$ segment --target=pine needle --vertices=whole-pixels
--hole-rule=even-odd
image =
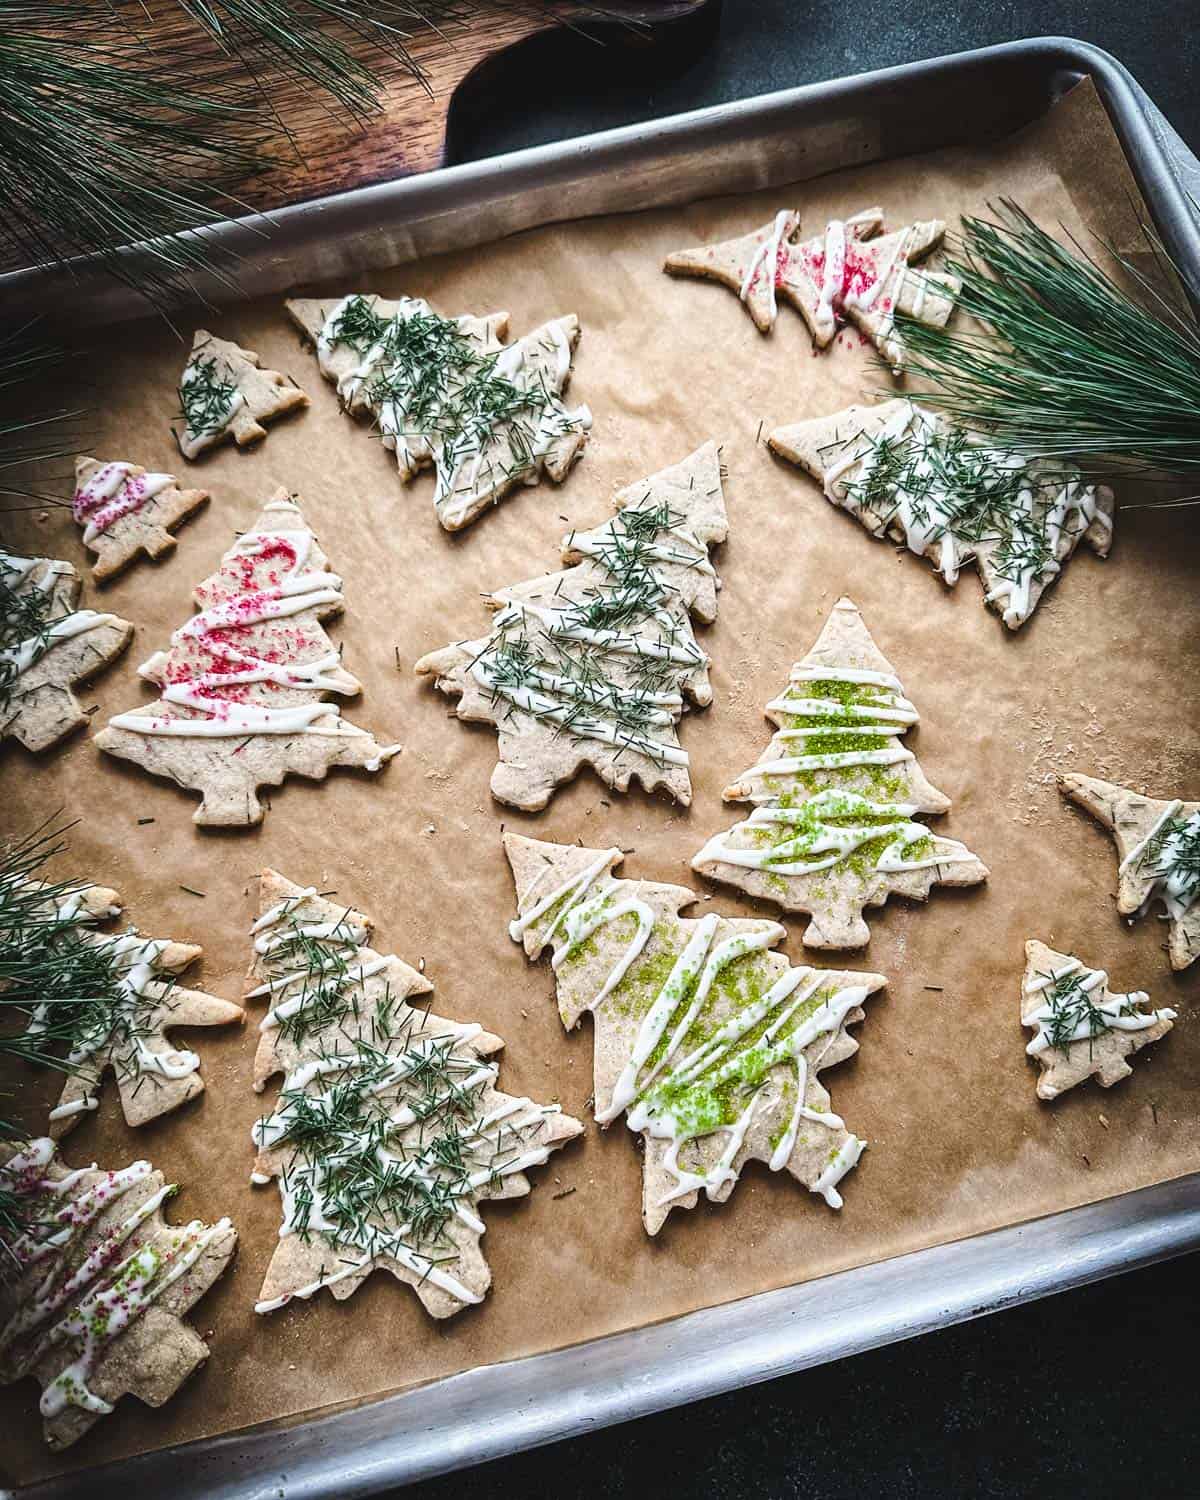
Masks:
[[[40,397],[34,406],[29,406],[28,387],[40,385],[64,361],[64,351],[38,340],[35,324],[30,323],[0,336],[0,399],[4,404],[0,412],[0,498],[23,499],[40,504],[62,504],[61,497],[31,487],[31,465],[64,460],[75,450],[71,431],[65,428],[83,415],[81,411],[46,404]],[[4,510],[26,508],[6,504]]]
[[[1137,290],[1135,298],[1078,248],[1069,249],[1039,227],[1022,208],[1005,199],[994,221],[964,216],[959,257],[949,259],[946,268],[964,282],[958,307],[983,325],[983,332],[963,327],[935,329],[901,316],[896,322],[911,353],[909,371],[932,382],[935,390],[920,397],[922,404],[939,407],[960,426],[987,434],[1014,451],[1039,457],[1072,456],[1128,461],[1176,475],[1200,472],[1200,331],[1131,260],[1110,249],[1109,253]],[[1147,225],[1147,240],[1161,264],[1167,255]]]
[[[215,252],[206,230],[223,190],[259,165],[263,135],[256,98],[226,59],[211,60],[167,42],[151,51],[137,36],[117,24],[108,8],[79,0],[47,0],[34,5],[0,0],[0,161],[7,202],[0,246],[24,264],[62,264],[78,256],[95,256],[115,276],[159,304],[200,271],[212,271]]]

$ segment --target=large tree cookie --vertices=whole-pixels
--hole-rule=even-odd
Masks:
[[[259,355],[201,329],[195,332],[191,354],[180,378],[179,395],[183,428],[174,432],[181,452],[187,459],[194,459],[207,449],[232,438],[240,448],[267,437],[266,425],[289,412],[309,406],[309,397],[287,375],[260,366]]]
[[[554,319],[506,345],[508,313],[446,318],[421,299],[385,300],[373,295],[353,294],[338,300],[294,299],[285,304],[292,319],[314,345],[322,373],[335,387],[346,411],[374,422],[384,447],[394,452],[401,480],[407,484],[426,465],[435,470],[434,506],[441,525],[450,531],[463,528],[521,484],[535,484],[543,471],[558,484],[583,452],[592,419],[586,404],[570,410],[562,403],[581,326],[573,314]]]
[[[500,758],[490,782],[493,796],[528,811],[545,807],[557,786],[572,779],[586,763],[610,786],[625,792],[635,777],[648,791],[662,787],[685,806],[692,799],[688,754],[678,744],[677,729],[686,697],[699,706],[711,702],[707,655],[694,639],[690,613],[708,623],[716,617],[718,580],[707,552],[728,534],[718,448],[710,442],[683,461],[617,493],[617,516],[590,531],[568,533],[562,545],[567,569],[495,591],[484,601],[496,612],[489,635],[429,653],[416,663],[415,672],[433,678],[440,690],[459,697],[458,717],[497,725]]]
[[[918,556],[927,556],[946,584],[955,585],[962,567],[974,561],[985,586],[985,602],[998,610],[1010,630],[1021,627],[1083,539],[1103,558],[1112,541],[1114,498],[1110,488],[1084,484],[1076,467],[1060,460],[1028,460],[996,450],[908,400],[897,399],[870,406],[853,405],[829,417],[812,419],[776,429],[767,439],[773,451],[808,471],[823,487],[827,499],[856,517],[873,536],[901,543]]]
[[[1107,972],[1087,968],[1077,957],[1057,952],[1036,939],[1026,942],[1026,965],[1021,998],[1021,1024],[1037,1033],[1026,1047],[1026,1053],[1036,1059],[1042,1070],[1036,1090],[1040,1098],[1050,1100],[1094,1075],[1107,1088],[1132,1073],[1127,1058],[1142,1047],[1163,1037],[1171,1028],[1177,1013],[1173,1009],[1143,1010],[1150,997],[1144,992],[1116,993],[1109,990]]]
[[[83,542],[95,555],[93,577],[100,583],[114,576],[141,553],[157,559],[176,546],[172,532],[210,497],[206,490],[180,490],[174,475],[149,472],[129,461],[102,461],[90,456],[76,457],[76,476],[72,507],[74,519],[83,529]]]
[[[114,614],[74,608],[83,586],[73,565],[56,559],[16,556],[0,549],[0,740],[12,736],[33,752],[49,748],[88,720],[72,689],[98,674],[125,650],[133,636],[134,625]]]
[[[770,223],[733,240],[676,252],[667,257],[663,267],[669,274],[714,279],[736,291],[762,333],[774,326],[780,295],[800,311],[819,349],[827,346],[846,322],[852,323],[871,341],[897,375],[903,368],[906,348],[894,322],[897,311],[930,326],[941,327],[948,321],[962,283],[945,273],[913,270],[913,266],[941,245],[946,225],[940,220],[921,222],[891,233],[883,233],[883,211],[873,207],[844,220],[831,220],[821,236],[799,242],[800,216],[796,210],[781,210]]]
[[[252,1181],[279,1180],[284,1220],[255,1310],[265,1314],[327,1286],[335,1298],[346,1299],[377,1268],[410,1285],[432,1317],[446,1318],[483,1299],[492,1277],[481,1247],[480,1202],[522,1196],[531,1191],[527,1172],[584,1129],[558,1108],[499,1091],[496,1054],[504,1043],[475,1024],[446,1020],[409,1003],[433,988],[425,978],[394,955],[381,955],[368,946],[372,923],[366,916],[268,870],[262,874],[249,998],[267,1002],[253,1073],[257,1091],[277,1073],[284,1078],[273,1107],[253,1127],[258,1153]]]
[[[60,1451],[77,1441],[126,1394],[152,1407],[162,1406],[209,1356],[208,1344],[182,1320],[229,1266],[238,1238],[232,1222],[171,1224],[163,1218],[163,1205],[178,1190],[144,1159],[112,1172],[90,1165],[70,1171],[58,1158],[55,1141],[0,1142],[0,1191],[13,1205],[13,1223],[0,1231],[5,1273],[0,1279],[0,1382],[11,1383],[31,1375],[42,1387],[40,1407],[46,1444]]]
[[[328,697],[357,695],[362,685],[340,665],[340,655],[320,623],[343,609],[342,585],[301,513],[298,499],[281,489],[227,552],[218,570],[193,593],[200,612],[174,632],[168,650],[157,652],[138,670],[161,689],[161,699],[115,716],[94,740],[100,749],[202,794],[195,822],[245,827],[263,820],[258,788],[279,785],[291,774],[322,780],[332,765],[378,771],[400,746],[381,747],[370,733],[342,719]]]
[[[1061,791],[1092,814],[1114,834],[1119,859],[1118,912],[1131,918],[1141,917],[1156,901],[1161,903],[1169,922],[1169,956],[1172,970],[1185,969],[1200,956],[1200,801],[1152,799],[1110,782],[1069,772],[1058,779]]]
[[[518,915],[509,932],[532,960],[551,948],[563,1025],[573,1030],[586,1010],[595,1016],[594,1091],[596,1121],[605,1126],[625,1114],[629,1128],[644,1137],[642,1218],[648,1234],[655,1235],[673,1209],[694,1207],[701,1189],[715,1203],[727,1200],[745,1163],[753,1159],[787,1172],[837,1210],[843,1205],[838,1186],[866,1146],[830,1109],[830,1099],[817,1074],[858,1050],[846,1028],[862,1020],[864,1000],[887,983],[881,975],[791,966],[786,956],[770,951],[786,934],[776,922],[725,918],[712,911],[697,920],[678,915],[698,898],[687,888],[613,876],[623,852],[554,844],[507,833],[503,842],[515,881]]]
[[[133,926],[119,934],[97,932],[95,926],[118,916],[123,909],[116,890],[71,881],[57,886],[14,877],[6,896],[4,928],[0,930],[0,952],[23,959],[21,966],[5,965],[15,976],[6,987],[5,1003],[23,1013],[22,1050],[37,1060],[65,1062],[65,1077],[58,1105],[50,1113],[50,1134],[61,1138],[97,1107],[105,1074],[114,1073],[126,1123],[137,1127],[175,1109],[204,1091],[198,1054],[173,1044],[168,1035],[174,1028],[219,1026],[243,1019],[241,1007],[204,992],[182,988],[176,979],[200,957],[203,949],[193,944],[144,937]],[[33,990],[22,976],[32,971],[54,975],[53,988]]]
[[[778,727],[759,762],[723,791],[724,799],[754,803],[751,817],[712,838],[691,861],[694,869],[706,876],[812,918],[802,938],[806,946],[826,948],[860,948],[870,940],[863,908],[884,904],[893,894],[924,901],[934,885],[972,886],[987,879],[987,868],[961,843],[930,831],[915,814],[947,812],[951,802],[927,781],[915,757],[900,741],[919,717],[888,660],[880,652],[851,599],[838,601],[811,652],[792,668],[787,689],[767,705],[766,714]]]

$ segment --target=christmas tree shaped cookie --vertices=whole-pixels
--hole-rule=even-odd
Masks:
[[[504,1043],[475,1024],[446,1020],[409,1003],[433,988],[425,978],[394,955],[380,955],[369,946],[371,923],[366,916],[268,870],[262,875],[249,998],[267,1004],[254,1069],[255,1089],[282,1073],[281,1092],[252,1132],[259,1152],[251,1180],[264,1184],[278,1178],[284,1221],[255,1309],[264,1314],[328,1287],[336,1299],[348,1298],[377,1267],[410,1284],[430,1315],[444,1319],[483,1299],[492,1277],[479,1242],[485,1227],[478,1210],[484,1200],[524,1196],[531,1188],[526,1174],[584,1128],[557,1107],[501,1093],[495,1056]]]
[[[386,448],[394,452],[403,483],[431,464],[437,476],[433,502],[439,521],[448,530],[462,529],[520,484],[535,484],[543,471],[560,483],[586,444],[592,416],[585,405],[569,410],[562,401],[581,328],[573,314],[551,320],[507,345],[508,313],[445,318],[420,298],[390,302],[373,295],[354,294],[338,300],[292,299],[286,305],[291,318],[314,344],[322,373],[333,383],[347,412],[372,419]]]
[[[670,274],[714,279],[736,291],[762,333],[774,327],[780,295],[800,311],[819,349],[827,346],[846,322],[853,323],[873,343],[897,375],[906,360],[903,341],[894,321],[897,311],[931,326],[945,326],[962,285],[953,275],[912,269],[941,244],[946,226],[941,221],[921,222],[891,233],[883,233],[883,213],[872,207],[844,220],[831,220],[822,235],[799,242],[800,216],[796,210],[781,210],[769,224],[730,241],[669,254],[663,268]]]
[[[1114,498],[1110,488],[1084,484],[1077,469],[1061,460],[1028,460],[993,449],[909,401],[897,399],[870,406],[851,406],[829,417],[807,420],[774,430],[767,441],[774,452],[805,469],[822,484],[827,499],[856,517],[873,536],[902,543],[918,556],[928,556],[947,585],[955,585],[962,567],[974,562],[985,586],[985,602],[997,608],[1010,630],[1025,624],[1080,542],[1085,540],[1100,557],[1107,557],[1112,537]]]
[[[88,456],[76,457],[76,485],[72,503],[73,518],[83,529],[83,542],[95,555],[92,574],[99,583],[111,578],[141,553],[155,559],[172,550],[176,544],[172,532],[209,498],[207,490],[180,490],[173,475],[149,472],[131,462],[104,461]]]
[[[46,1444],[61,1451],[79,1439],[126,1394],[152,1407],[162,1406],[209,1355],[208,1345],[182,1319],[229,1266],[238,1235],[227,1217],[210,1226],[198,1220],[176,1226],[163,1219],[163,1207],[177,1189],[144,1159],[110,1172],[91,1164],[71,1171],[60,1161],[53,1140],[0,1142],[0,1193],[10,1207],[13,1228],[0,1249],[5,1258],[5,1275],[0,1278],[0,1384],[32,1376],[43,1388],[40,1407]]]
[[[643,1223],[655,1235],[673,1209],[694,1207],[702,1190],[712,1202],[727,1200],[745,1163],[753,1159],[789,1173],[834,1208],[843,1206],[838,1184],[856,1164],[865,1146],[833,1112],[818,1074],[858,1050],[846,1028],[863,1018],[862,1003],[887,982],[881,975],[791,966],[785,956],[770,951],[786,934],[776,922],[724,918],[715,912],[687,920],[679,911],[698,900],[692,891],[672,885],[614,878],[623,852],[554,844],[507,833],[503,839],[516,887],[518,915],[509,932],[532,960],[551,948],[562,1022],[572,1030],[586,1010],[595,1016],[594,1091],[596,1120],[605,1126],[625,1114],[629,1129],[644,1136]]]
[[[310,399],[287,375],[260,366],[259,355],[201,329],[195,332],[192,351],[180,379],[179,396],[183,428],[174,432],[182,455],[192,460],[208,449],[232,438],[240,448],[267,437],[266,425],[289,412],[307,407]]]
[[[127,649],[134,626],[115,614],[75,608],[82,587],[77,572],[69,563],[50,558],[22,557],[0,550],[0,740],[12,736],[33,752],[47,749],[88,720],[72,689],[95,676]]]
[[[1021,1024],[1036,1031],[1025,1050],[1042,1068],[1037,1087],[1038,1098],[1050,1100],[1094,1075],[1108,1088],[1131,1073],[1127,1057],[1149,1043],[1157,1041],[1170,1030],[1177,1013],[1172,1009],[1142,1010],[1150,999],[1145,992],[1116,993],[1109,990],[1107,972],[1087,968],[1077,957],[1057,952],[1036,939],[1026,942],[1026,964],[1021,1001]]]
[[[281,489],[224,556],[220,568],[194,591],[200,612],[173,633],[168,651],[157,652],[140,669],[141,675],[162,689],[159,701],[116,715],[96,738],[98,748],[203,795],[194,819],[199,824],[250,825],[263,820],[258,787],[281,784],[289,774],[322,780],[331,766],[351,766],[377,772],[400,746],[380,747],[370,733],[341,718],[328,696],[358,694],[361,684],[340,665],[340,656],[320,623],[344,607],[340,578],[327,570],[327,559],[302,515],[297,499]]]
[[[486,602],[496,611],[490,634],[421,657],[415,670],[458,699],[458,717],[497,725],[500,755],[490,786],[496,799],[532,811],[545,806],[556,788],[589,763],[609,786],[625,792],[635,776],[648,791],[662,787],[684,805],[691,801],[690,762],[675,733],[687,697],[700,706],[711,702],[707,656],[694,638],[689,614],[709,623],[716,615],[718,581],[707,552],[728,533],[718,448],[710,442],[679,463],[623,490],[614,499],[619,514],[591,531],[568,533],[562,546],[567,569],[495,591]]]
[[[971,886],[987,879],[987,869],[963,844],[935,833],[914,818],[919,813],[945,813],[950,801],[929,783],[902,738],[919,719],[890,663],[879,651],[852,600],[839,599],[809,655],[793,667],[787,689],[767,705],[767,715],[778,727],[761,760],[724,791],[725,800],[754,803],[752,816],[710,840],[691,862],[699,873],[791,910],[812,914],[802,941],[813,948],[863,947],[871,936],[862,912],[895,894],[924,901],[935,884]]]
[[[6,986],[5,1003],[26,1017],[13,1048],[40,1062],[56,1056],[66,1067],[59,1103],[50,1113],[50,1134],[61,1138],[97,1107],[105,1074],[114,1072],[126,1123],[137,1127],[175,1109],[204,1090],[198,1054],[170,1042],[173,1028],[218,1026],[243,1019],[241,1007],[203,992],[181,988],[176,979],[200,957],[203,949],[193,944],[144,937],[133,927],[118,935],[93,930],[122,912],[119,894],[110,888],[70,882],[54,886],[13,875],[6,888],[0,938],[5,972],[16,975]],[[52,988],[32,990],[23,976],[31,972],[54,975]]]
[[[1097,818],[1115,837],[1119,862],[1118,912],[1132,918],[1143,915],[1156,901],[1161,903],[1169,922],[1169,956],[1172,970],[1183,970],[1200,956],[1200,802],[1150,798],[1104,780],[1071,773],[1059,777],[1061,791]]]

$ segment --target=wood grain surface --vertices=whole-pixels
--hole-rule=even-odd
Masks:
[[[364,126],[323,110],[303,122],[302,161],[285,163],[255,178],[246,188],[247,201],[258,207],[274,206],[434,169],[445,164],[447,119],[456,95],[464,86],[472,92],[472,109],[486,109],[488,93],[504,89],[503,55],[522,42],[574,23],[583,11],[582,24],[609,50],[606,65],[617,69],[630,48],[669,47],[680,24],[712,4],[714,0],[659,0],[655,3],[604,4],[605,19],[589,20],[585,9],[576,4],[537,6],[484,5],[468,23],[444,33],[429,31],[414,38],[409,47],[428,78],[428,91],[414,78],[398,71],[386,81],[382,112]],[[537,110],[537,97],[529,98],[528,109]]]

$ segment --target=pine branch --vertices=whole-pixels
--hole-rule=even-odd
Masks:
[[[33,322],[0,336],[0,399],[5,403],[0,414],[0,497],[29,500],[40,505],[63,503],[60,496],[31,487],[31,466],[66,459],[76,450],[69,424],[82,416],[82,411],[44,404],[42,400],[30,407],[27,388],[35,386],[39,389],[61,364],[65,356],[61,349],[38,341]],[[6,504],[5,510],[25,508]]]
[[[29,264],[62,264],[77,256],[96,256],[107,271],[159,304],[198,272],[213,270],[214,249],[205,230],[225,189],[260,164],[265,135],[257,99],[229,59],[207,57],[167,36],[151,48],[131,30],[121,28],[107,6],[83,0],[50,0],[36,5],[0,0],[0,164],[6,188],[7,211],[0,244]]]
[[[948,261],[948,269],[963,280],[960,311],[978,320],[984,330],[932,328],[902,316],[896,320],[912,354],[908,368],[936,387],[921,403],[939,407],[961,426],[988,434],[1009,449],[1040,457],[1073,455],[1125,460],[1174,474],[1200,472],[1200,331],[1134,263],[1111,248],[1108,253],[1137,289],[1133,296],[1079,249],[1064,246],[1038,226],[1017,204],[1004,200],[994,221],[964,217],[960,257]],[[1159,263],[1170,262],[1148,226],[1146,238]]]

